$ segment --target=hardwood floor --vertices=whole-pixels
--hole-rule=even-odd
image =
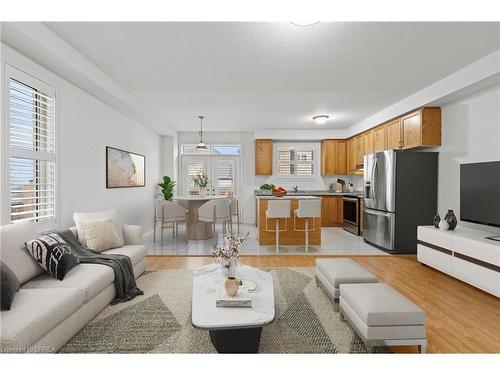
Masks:
[[[500,299],[431,268],[420,264],[414,256],[349,256],[375,274],[380,281],[388,283],[427,312],[428,353],[500,353]],[[317,258],[328,258],[328,256],[315,256],[287,255],[285,256],[240,256],[241,262],[252,266],[265,268],[274,267],[313,267]],[[208,257],[157,256],[149,256],[146,269],[169,269],[174,268],[195,269],[214,260]],[[417,348],[409,347],[394,348],[398,352],[415,352]]]

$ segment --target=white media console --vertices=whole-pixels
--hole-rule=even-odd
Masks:
[[[500,298],[500,242],[486,238],[495,235],[494,233],[459,226],[453,231],[442,231],[431,226],[419,226],[417,233],[417,255],[418,261],[452,276]]]

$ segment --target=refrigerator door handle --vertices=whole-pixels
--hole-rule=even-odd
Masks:
[[[377,164],[378,159],[375,157],[373,161],[372,170],[371,182],[372,190],[371,188],[372,199],[377,199],[376,192],[376,187],[377,189],[375,176],[376,172]]]

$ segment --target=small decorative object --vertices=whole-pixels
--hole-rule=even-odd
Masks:
[[[217,262],[222,264],[226,269],[226,277],[235,277],[235,269],[239,255],[241,245],[246,242],[249,235],[249,233],[242,235],[235,235],[228,230],[224,238],[224,246],[214,248],[211,253],[213,257],[215,257]]]
[[[329,192],[331,193],[335,192],[335,185],[334,183],[330,183],[329,186]]]
[[[447,221],[445,220],[441,220],[439,223],[439,229],[443,231],[447,231],[449,229],[449,225]]]
[[[209,184],[209,179],[206,173],[202,172],[200,172],[191,177],[192,184],[199,188],[200,192],[199,196],[205,196],[206,194],[206,190]]]
[[[164,195],[165,200],[170,201],[171,201],[173,196],[173,192],[176,182],[168,176],[164,176],[163,178],[163,182],[158,184],[162,189],[163,197]]]
[[[145,187],[145,156],[107,146],[106,149],[106,188],[142,187]]]
[[[237,295],[239,287],[239,280],[232,276],[231,276],[227,278],[225,282],[225,288],[227,295],[233,297]]]
[[[453,211],[454,210],[448,210],[448,211],[444,219],[445,220],[446,220],[449,226],[449,230],[453,230],[456,228],[457,224],[457,219]]]
[[[284,188],[280,186],[281,187],[276,187],[272,189],[272,195],[277,197],[281,197],[287,194],[287,192]]]
[[[435,228],[439,229],[439,224],[441,220],[440,215],[438,214],[436,214],[435,217],[434,217],[432,222]]]

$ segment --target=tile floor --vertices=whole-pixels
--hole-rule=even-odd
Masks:
[[[389,254],[379,249],[364,242],[362,237],[356,236],[340,228],[322,228],[322,246],[310,246],[308,254],[315,255],[321,254],[330,255],[386,255]],[[190,241],[186,244],[185,235],[185,226],[179,225],[179,236],[173,239],[171,229],[165,229],[163,246],[160,245],[159,240],[148,250],[148,255],[184,255],[188,256],[199,255],[209,255],[213,245],[212,239],[208,240]],[[276,255],[275,246],[259,246],[257,236],[257,228],[253,225],[244,224],[239,228],[242,233],[249,232],[249,240],[241,247],[241,255]],[[304,247],[290,246],[280,246],[279,253],[281,255],[292,254],[290,255],[305,254]],[[218,244],[222,245],[223,241],[221,229],[218,225],[217,230]]]

